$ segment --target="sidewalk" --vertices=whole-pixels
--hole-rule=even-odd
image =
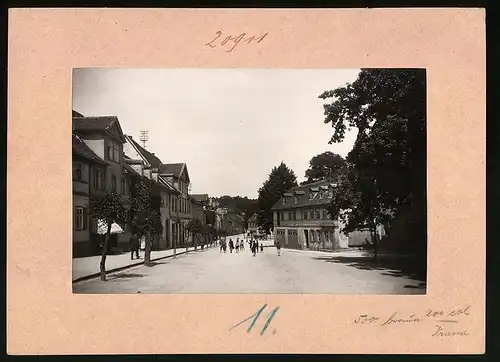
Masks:
[[[74,282],[99,276],[100,274],[100,267],[101,255],[97,256],[94,256],[82,258],[74,258],[72,268],[73,271],[72,280]],[[131,253],[129,252],[117,255],[107,255],[106,260],[106,272],[108,273],[120,270],[126,268],[143,264],[144,262],[144,252],[141,250],[140,255],[141,259],[137,259],[131,260]],[[159,260],[173,256],[173,249],[157,251],[151,251],[151,261]],[[186,247],[176,248],[176,255],[186,254]],[[189,247],[187,252],[194,251],[194,247]],[[197,250],[202,250],[199,246]],[[206,248],[207,249],[211,249],[210,247]]]
[[[308,253],[318,255],[329,255],[337,257],[339,256],[346,257],[368,257],[371,256],[364,251],[358,250],[350,250],[348,249],[332,251],[333,250],[320,250],[302,249],[298,249],[286,248],[282,247],[282,250],[288,252]]]

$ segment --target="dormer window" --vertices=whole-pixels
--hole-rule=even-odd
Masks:
[[[286,202],[285,197],[283,197],[282,200],[282,201],[283,206]]]
[[[118,143],[110,140],[108,140],[107,153],[107,158],[110,160],[117,162],[119,162],[120,158],[120,147]]]

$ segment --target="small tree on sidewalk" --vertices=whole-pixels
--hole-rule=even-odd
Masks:
[[[111,231],[111,227],[114,222],[120,223],[125,221],[127,216],[127,211],[124,205],[127,199],[116,193],[110,193],[103,196],[90,195],[90,209],[89,213],[91,217],[96,219],[105,223],[106,227],[106,231],[100,265],[100,279],[104,281],[106,280],[106,270],[105,266],[107,254],[109,247],[109,243]]]
[[[152,236],[161,234],[163,229],[161,221],[161,196],[158,188],[153,181],[145,177],[142,177],[134,179],[131,185],[131,207],[129,213],[129,221],[132,227],[133,232],[141,236],[146,236],[144,261],[145,265],[151,265]]]
[[[190,232],[192,236],[195,249],[196,251],[197,249],[197,236],[201,235],[202,234],[204,230],[204,226],[200,220],[196,219],[191,219],[186,225],[186,229]]]

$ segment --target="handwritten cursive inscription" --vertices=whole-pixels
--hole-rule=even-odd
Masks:
[[[432,336],[441,337],[463,336],[467,336],[470,335],[468,331],[467,330],[459,331],[453,331],[445,330],[442,326],[438,325],[436,325],[437,329],[432,335]]]
[[[358,325],[365,324],[374,324],[380,327],[387,327],[395,325],[409,325],[418,324],[427,321],[431,321],[435,324],[437,329],[433,332],[432,336],[439,337],[468,336],[470,333],[465,329],[458,331],[456,328],[452,330],[450,327],[446,327],[445,324],[457,324],[471,314],[470,306],[464,306],[466,307],[447,310],[443,309],[428,309],[420,313],[403,314],[395,311],[389,318],[380,318],[380,317],[367,314],[361,314],[356,317],[353,322]]]
[[[359,315],[354,321],[354,323],[359,324],[368,324],[373,323],[379,320],[379,318],[377,317],[370,316],[366,314],[361,314],[363,315]]]
[[[245,319],[241,321],[229,329],[230,331],[235,328],[244,323],[252,319],[252,321],[249,326],[247,330],[248,334],[253,328],[262,313],[267,306],[267,304],[264,304],[256,313]],[[270,325],[272,321],[279,309],[279,307],[275,307],[268,315],[268,317],[265,324],[260,333],[261,337],[262,336]],[[274,328],[273,333],[273,335],[276,331]]]
[[[248,38],[246,33],[242,33],[236,36],[231,35],[225,36],[222,35],[222,31],[217,31],[215,37],[209,42],[204,45],[212,48],[228,46],[225,48],[229,48],[227,51],[228,53],[231,52],[241,43],[251,44],[252,42],[259,43],[263,41],[267,37],[268,33],[258,36],[249,36]]]
[[[417,323],[421,322],[421,319],[417,318],[414,314],[410,315],[409,318],[401,318],[397,315],[396,311],[385,322],[380,325],[383,326],[394,324],[404,324]]]

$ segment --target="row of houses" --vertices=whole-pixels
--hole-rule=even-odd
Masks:
[[[342,233],[343,224],[339,218],[333,220],[328,212],[327,207],[333,196],[333,190],[337,185],[326,180],[322,180],[309,184],[295,187],[285,192],[272,208],[273,216],[273,233],[275,241],[280,241],[284,247],[300,249],[317,248],[335,250],[361,246],[372,243],[372,235],[369,228],[347,234]],[[384,230],[381,225],[377,231],[380,239],[384,234]]]
[[[112,192],[130,196],[133,177],[144,177],[152,181],[161,194],[161,210],[162,234],[153,240],[153,247],[157,250],[169,249],[175,245],[181,247],[193,243],[193,238],[187,230],[186,225],[191,219],[198,219],[205,225],[211,225],[216,231],[223,228],[224,217],[210,201],[209,195],[189,195],[190,177],[186,163],[165,163],[153,153],[143,147],[130,135],[124,134],[118,118],[114,116],[86,117],[73,110],[73,129],[72,142],[73,164],[73,257],[80,257],[98,254],[103,238],[103,226],[89,215],[89,202],[91,195],[101,195]],[[127,250],[131,234],[131,226],[117,221],[112,226],[112,236],[110,242],[110,251],[120,252]]]

